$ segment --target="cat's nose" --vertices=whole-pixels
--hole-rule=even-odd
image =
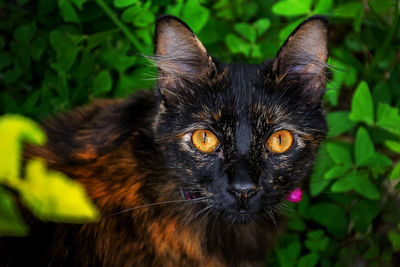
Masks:
[[[230,191],[238,200],[242,205],[246,205],[248,200],[252,197],[255,196],[260,189],[261,188],[252,183],[234,183],[230,189]]]

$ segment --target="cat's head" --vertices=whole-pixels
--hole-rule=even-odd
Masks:
[[[223,64],[212,58],[197,37],[185,23],[175,17],[165,16],[159,19],[156,26],[155,49],[155,58],[158,68],[157,90],[160,99],[158,112],[153,123],[154,135],[162,151],[171,174],[180,182],[182,197],[189,200],[203,197],[212,210],[235,222],[247,222],[261,214],[267,214],[275,210],[289,192],[302,185],[310,175],[317,150],[327,131],[322,102],[326,81],[326,62],[328,57],[327,42],[327,21],[323,17],[315,16],[308,19],[299,25],[280,48],[275,58],[258,65],[240,64]]]

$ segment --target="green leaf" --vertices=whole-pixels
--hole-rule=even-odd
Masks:
[[[194,32],[198,32],[204,27],[207,22],[210,15],[210,11],[206,8],[202,6],[201,5],[199,0],[188,0],[185,4],[182,9],[182,18],[191,28]]]
[[[396,251],[400,251],[400,234],[396,232],[391,230],[391,231],[388,232],[388,237],[392,244],[393,250]]]
[[[297,266],[298,267],[312,267],[316,266],[319,260],[319,258],[318,254],[314,253],[310,253],[306,255],[301,257]]]
[[[292,16],[296,16],[301,15],[310,14],[311,10],[310,11],[312,1],[308,0],[307,1],[295,0],[281,0],[273,5],[272,8],[273,13],[278,14],[276,15]]]
[[[339,135],[352,129],[353,129],[356,124],[357,123],[355,123],[349,119],[349,112],[347,111],[335,111],[337,112],[332,112],[327,115],[327,121],[329,130],[328,135],[328,137],[331,137]]]
[[[3,189],[0,186],[0,237],[5,236],[24,236],[28,234],[29,230],[23,221],[21,216],[18,211],[18,206],[14,202],[13,197]]]
[[[35,106],[39,99],[41,91],[39,90],[35,90],[32,94],[31,93],[23,103],[20,108],[21,108],[21,112],[27,114],[32,114],[32,110],[33,111]]]
[[[334,163],[330,157],[325,144],[324,142],[320,147],[319,151],[316,158],[315,164],[312,175],[311,174],[310,184],[309,182],[311,196],[316,196],[320,194],[330,183],[330,181],[323,178],[325,173]]]
[[[79,183],[69,179],[63,174],[59,172],[50,171],[46,171],[44,163],[40,160],[31,160],[27,163],[26,172],[26,178],[18,189],[20,193],[22,202],[40,219],[46,221],[80,223],[98,220],[99,213],[86,194],[83,186]]]
[[[395,134],[400,135],[400,120],[399,109],[397,108],[392,107],[389,105],[385,103],[381,103],[378,105],[377,116],[377,126],[382,128],[390,132]]]
[[[375,185],[370,181],[368,177],[362,180],[360,179],[356,180],[356,189],[355,187],[356,192],[365,197],[372,200],[377,200],[380,198],[380,194]]]
[[[303,232],[306,228],[306,226],[303,220],[299,217],[294,218],[292,217],[289,222],[288,224],[288,228],[291,230],[300,231],[298,232]]]
[[[256,40],[257,36],[255,28],[254,29],[252,25],[245,23],[236,23],[234,26],[234,28],[237,32],[241,34],[241,36],[254,43]]]
[[[33,121],[18,115],[4,115],[0,117],[0,148],[1,146],[0,155],[0,182],[6,183],[10,186],[17,183],[20,176],[20,167],[22,148],[22,142],[26,142],[39,145],[43,144],[46,138],[39,126]]]
[[[47,43],[46,39],[42,38],[38,37],[40,38],[35,39],[30,46],[30,53],[32,58],[37,61],[40,59],[46,47]]]
[[[53,11],[57,8],[57,1],[55,0],[40,0],[38,1],[37,10],[38,14],[41,16],[48,14]]]
[[[374,10],[380,14],[382,14],[386,12],[390,9],[393,8],[393,1],[391,0],[369,0],[368,3],[369,7],[370,7]]]
[[[360,9],[364,8],[363,7],[361,2],[357,1],[352,1],[354,2],[348,2],[339,6],[334,10],[333,15],[333,16],[345,18],[354,18],[354,15],[358,13]]]
[[[150,73],[155,73],[156,69],[152,66],[145,67],[140,67],[133,71],[131,75],[127,76],[125,75],[120,77],[117,84],[114,94],[114,97],[125,97],[131,94],[136,90],[144,88],[150,88],[154,85],[154,81],[148,78]]]
[[[386,156],[378,152],[376,152],[366,161],[364,166],[368,166],[370,169],[374,169],[375,167],[379,167],[383,168],[387,167],[392,166],[392,160]]]
[[[98,95],[108,92],[112,89],[112,79],[110,74],[109,71],[105,70],[103,70],[99,72],[94,79],[93,86],[93,94]]]
[[[72,1],[81,11],[82,7],[82,5],[88,0],[72,0]]]
[[[118,8],[123,8],[137,3],[138,2],[140,1],[138,0],[114,0],[114,6]]]
[[[228,47],[232,53],[238,54],[241,53],[245,55],[249,56],[251,51],[251,45],[246,42],[239,37],[235,35],[229,33],[226,37],[226,38],[225,42]]]
[[[120,73],[121,73],[125,72],[128,68],[132,66],[137,62],[137,58],[136,57],[128,56],[127,54],[129,47],[129,45],[125,45],[127,46],[123,48],[121,47],[116,48],[118,49],[107,49],[102,56],[102,58],[109,66],[113,68]]]
[[[333,0],[319,0],[316,5],[313,11],[314,14],[327,14],[331,12],[331,8],[333,5]]]
[[[58,6],[60,10],[60,12],[65,22],[72,22],[79,23],[79,17],[75,9],[70,1],[71,0],[58,0]]]
[[[256,59],[264,58],[263,53],[262,55],[261,49],[259,45],[256,44],[252,46],[251,52],[250,54],[251,58],[258,58]]]
[[[125,22],[133,22],[137,14],[140,13],[141,9],[139,5],[135,5],[130,7],[126,9],[125,9],[121,16],[121,19]]]
[[[32,39],[36,31],[36,24],[32,23],[33,24],[28,24],[20,26],[14,30],[13,34],[13,38],[17,41],[27,45]]]
[[[300,254],[301,249],[301,245],[300,242],[291,242],[288,247],[285,248],[281,248],[277,250],[277,254],[280,265],[280,266],[285,267],[294,266],[295,263],[297,259]]]
[[[334,57],[330,57],[328,60],[328,64],[332,66],[331,71],[333,75],[332,79],[328,81],[327,86],[328,89],[331,89],[340,90],[346,78],[346,73],[348,69],[348,66]]]
[[[329,244],[330,240],[330,238],[326,236],[323,230],[317,230],[315,231],[311,231],[307,233],[307,239],[304,243],[307,248],[312,252],[325,251]]]
[[[364,253],[363,258],[364,258],[368,261],[370,261],[377,258],[378,257],[380,253],[380,249],[378,245],[375,243],[370,243],[370,246],[366,252]]]
[[[400,178],[400,161],[393,169],[390,174],[390,176],[389,174],[390,179],[394,180]]]
[[[51,45],[56,52],[57,63],[52,64],[52,67],[62,74],[65,74],[72,66],[75,61],[79,51],[79,48],[68,38],[59,31],[55,30],[50,33],[49,41]]]
[[[344,81],[344,84],[348,87],[353,87],[356,83],[358,79],[358,73],[357,69],[350,65],[346,67],[346,73]]]
[[[145,44],[150,46],[151,45],[153,41],[153,37],[151,32],[147,29],[146,28],[142,29],[137,29],[135,32],[138,38],[144,42],[142,43],[146,43]]]
[[[399,153],[400,155],[400,142],[395,141],[391,140],[387,140],[386,142],[385,140],[385,145],[394,152]]]
[[[333,179],[338,178],[344,175],[352,168],[352,164],[346,164],[344,165],[338,165],[334,166],[325,173],[324,178],[325,179]]]
[[[364,12],[364,8],[360,8],[357,12],[354,18],[353,27],[356,33],[359,33],[361,29],[362,21],[363,23]]]
[[[343,143],[336,143],[331,142],[327,143],[327,150],[329,154],[336,164],[350,164],[352,163],[352,159],[351,155],[352,153],[351,148],[352,147],[347,144]]]
[[[17,104],[13,98],[7,93],[3,93],[2,98],[4,104],[3,107],[6,113],[15,113],[19,112],[19,108]]]
[[[257,20],[256,20],[253,24],[257,31],[257,36],[261,36],[263,34],[267,31],[271,24],[271,21],[267,18],[262,18]]]
[[[150,24],[153,24],[155,20],[155,15],[150,10],[142,9],[139,13],[138,12],[134,18],[133,23],[133,24],[138,27],[144,27]]]
[[[10,43],[10,48],[18,60],[18,65],[25,70],[29,68],[30,62],[30,57],[29,50],[27,46],[18,42],[13,41],[11,42]]]
[[[369,180],[369,176],[367,172],[361,171],[357,172],[355,171],[339,179],[333,184],[331,188],[332,192],[346,192],[352,190],[354,190],[361,195],[365,196],[367,198],[372,200],[376,200],[380,198],[380,195],[374,184]]]
[[[88,49],[85,49],[82,54],[80,64],[79,63],[78,79],[81,80],[86,79],[91,76],[93,67],[95,61],[94,56]]]
[[[314,205],[310,209],[310,213],[313,220],[317,222],[326,227],[329,232],[335,236],[341,238],[345,236],[347,223],[345,210],[336,205],[331,203],[323,203],[325,202]]]
[[[116,31],[115,29],[111,30],[110,30],[98,32],[91,35],[87,37],[87,42],[86,49],[91,50],[97,46],[98,46],[107,41]]]
[[[390,104],[392,100],[392,94],[391,89],[387,82],[383,81],[381,81],[375,86],[372,94],[375,106],[376,107],[378,107],[379,103],[385,103]]]
[[[368,84],[363,80],[358,86],[354,94],[352,101],[351,112],[349,118],[354,121],[363,121],[369,125],[373,125],[374,116],[373,101],[369,89]]]
[[[379,202],[366,200],[361,200],[358,202],[351,208],[350,213],[350,220],[354,223],[354,227],[357,231],[364,232],[368,230],[368,228],[371,224],[373,219],[377,217],[381,211],[381,207]]]
[[[303,194],[303,196],[301,202],[297,204],[298,208],[297,211],[300,216],[305,219],[309,219],[310,218],[309,209],[310,199],[308,195],[307,194]]]
[[[355,153],[356,165],[359,166],[366,166],[366,165],[371,157],[372,158],[375,153],[375,151],[373,143],[367,131],[364,127],[360,127],[357,132],[356,140],[355,145]]]

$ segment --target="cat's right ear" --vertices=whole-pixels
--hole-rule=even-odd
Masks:
[[[158,70],[157,84],[161,94],[165,96],[178,93],[175,90],[184,86],[185,82],[198,83],[207,79],[215,68],[214,63],[201,42],[189,27],[183,21],[173,16],[167,15],[159,18],[156,23],[155,32],[155,53],[154,57]]]
[[[285,78],[289,80],[306,81],[308,82],[307,87],[315,91],[320,91],[325,88],[326,78],[326,70],[328,55],[328,22],[326,18],[321,16],[313,16],[304,21],[294,30],[283,44],[273,62],[273,72],[276,76],[277,80],[280,81]]]

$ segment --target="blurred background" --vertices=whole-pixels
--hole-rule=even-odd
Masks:
[[[94,98],[125,97],[140,89],[150,89],[155,85],[156,69],[141,55],[151,55],[153,51],[152,39],[155,19],[161,14],[170,14],[180,17],[190,26],[213,56],[223,61],[258,63],[273,57],[290,32],[304,19],[315,14],[327,15],[330,22],[330,75],[324,100],[330,129],[328,139],[321,148],[315,169],[302,201],[298,204],[288,203],[285,211],[291,219],[286,232],[281,234],[278,246],[267,262],[271,266],[400,266],[400,162],[400,53],[399,0],[261,0],[255,1],[233,0],[142,1],[136,0],[0,0],[0,222],[0,235],[26,235],[29,231],[23,221],[15,204],[15,194],[10,194],[14,189],[24,204],[43,220],[68,221],[71,216],[79,221],[94,220],[97,215],[94,207],[68,178],[47,171],[40,163],[34,162],[29,172],[22,174],[19,169],[21,141],[44,143],[43,133],[34,122],[76,106],[90,103]],[[59,187],[59,192],[76,189],[80,194],[75,194],[77,208],[86,205],[86,210],[66,213],[61,200],[61,206],[45,206],[45,199],[55,201],[57,193],[50,196],[41,188],[47,184],[37,182],[38,173],[44,179],[56,176],[66,184]],[[31,188],[36,188],[39,193],[32,197]],[[5,113],[21,114],[11,116]]]

